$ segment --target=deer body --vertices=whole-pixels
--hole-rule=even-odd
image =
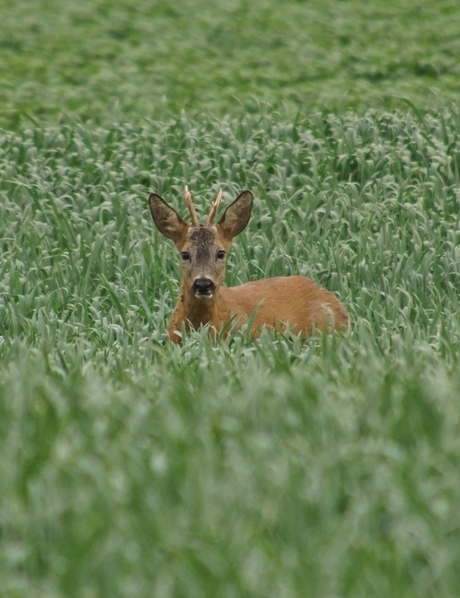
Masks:
[[[340,301],[331,293],[310,279],[302,276],[278,277],[263,279],[233,287],[222,286],[225,274],[225,255],[234,237],[244,229],[249,219],[252,207],[252,194],[248,191],[243,192],[227,209],[217,225],[211,225],[220,200],[220,194],[214,204],[205,226],[199,224],[187,188],[186,198],[192,218],[192,225],[185,223],[176,212],[158,195],[152,194],[149,199],[150,207],[154,221],[161,233],[173,240],[182,257],[183,275],[179,300],[173,312],[168,331],[170,341],[181,343],[180,331],[184,323],[186,329],[196,329],[208,323],[212,332],[233,321],[239,328],[251,320],[251,334],[257,336],[262,327],[273,327],[281,332],[291,328],[295,334],[310,335],[316,329],[330,331],[347,329],[349,325],[348,312]]]
[[[210,323],[212,328],[219,329],[228,322],[234,321],[239,327],[247,323],[254,314],[250,331],[254,336],[258,335],[259,330],[265,326],[273,327],[280,331],[290,328],[295,333],[304,333],[311,335],[315,327],[321,329],[348,328],[348,314],[342,303],[332,294],[308,278],[301,276],[290,276],[263,279],[233,287],[221,287],[212,299],[204,302],[182,288],[180,298],[174,310],[168,330],[170,340],[180,343],[180,336],[175,333],[181,330],[183,322],[189,328],[197,329],[202,325]]]

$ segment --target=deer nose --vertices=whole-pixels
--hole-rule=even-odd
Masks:
[[[209,296],[213,294],[215,290],[215,286],[214,282],[210,279],[206,278],[196,278],[192,286],[192,290],[196,296],[197,295]]]

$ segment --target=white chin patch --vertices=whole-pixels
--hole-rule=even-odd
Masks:
[[[211,299],[213,297],[213,293],[205,294],[201,294],[195,293],[196,298],[201,299]]]

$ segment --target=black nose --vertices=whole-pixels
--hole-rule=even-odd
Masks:
[[[205,278],[199,278],[194,281],[192,289],[195,294],[202,295],[209,295],[215,292],[215,285],[211,279]]]

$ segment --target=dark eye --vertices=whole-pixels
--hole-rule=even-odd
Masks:
[[[189,261],[190,259],[190,253],[186,251],[182,251],[181,254],[182,261]]]
[[[218,260],[223,260],[225,257],[225,251],[221,250],[219,250],[216,256]]]

